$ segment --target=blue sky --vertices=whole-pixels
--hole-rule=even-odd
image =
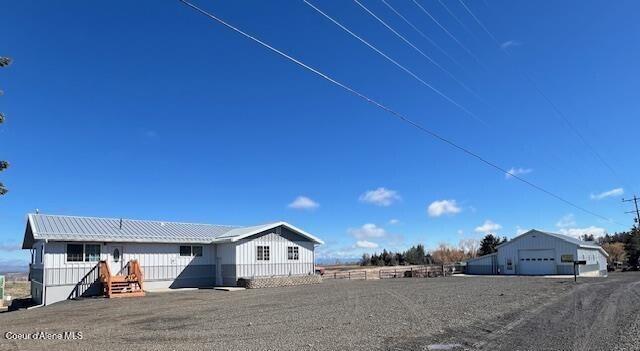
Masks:
[[[349,257],[380,248],[400,249],[420,242],[432,248],[442,241],[456,245],[462,238],[480,238],[488,229],[511,238],[521,229],[537,228],[571,233],[625,230],[633,222],[620,199],[640,188],[636,136],[639,126],[640,26],[635,15],[640,9],[638,2],[583,2],[467,1],[468,6],[512,56],[505,55],[457,1],[444,2],[460,23],[437,1],[418,1],[460,43],[456,42],[411,1],[391,1],[392,6],[441,47],[441,52],[378,0],[362,3],[482,98],[475,97],[351,1],[315,1],[311,2],[484,121],[479,122],[337,27],[301,1],[197,1],[200,6],[506,168],[523,171],[523,177],[624,226],[590,216],[534,190],[429,137],[175,1],[90,3],[79,1],[5,3],[0,18],[0,54],[14,58],[14,65],[0,71],[0,109],[8,118],[0,128],[0,157],[12,163],[0,178],[11,190],[0,202],[0,260],[26,260],[27,254],[18,249],[24,231],[25,215],[37,208],[44,213],[134,218],[245,225],[284,219],[322,237],[328,243],[318,251],[321,257]],[[558,117],[522,74],[529,74],[579,131],[620,176],[613,175]]]

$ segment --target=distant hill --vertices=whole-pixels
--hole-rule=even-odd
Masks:
[[[360,262],[360,258],[356,257],[344,257],[340,258],[317,258],[315,259],[315,263],[319,265],[326,265],[345,264],[349,264],[358,263]]]
[[[8,273],[27,273],[29,268],[28,263],[20,260],[0,260],[0,275],[5,275]]]

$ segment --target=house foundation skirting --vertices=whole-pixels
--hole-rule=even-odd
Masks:
[[[291,276],[269,277],[243,278],[238,279],[237,285],[248,289],[259,288],[279,287],[300,285],[317,284],[322,283],[322,277],[319,275],[303,275],[299,276]]]

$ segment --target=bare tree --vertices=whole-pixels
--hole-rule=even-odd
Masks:
[[[479,248],[480,248],[480,241],[476,239],[470,238],[466,239],[461,239],[459,243],[459,248],[464,252],[468,259],[469,258],[473,258],[477,257]]]
[[[441,243],[435,250],[430,253],[436,263],[442,264],[445,263],[453,263],[463,261],[466,259],[466,255],[463,250],[452,246],[445,243]]]
[[[619,262],[624,262],[627,258],[627,256],[624,243],[618,242],[614,243],[606,243],[602,244],[602,248],[610,255],[607,259],[608,263]]]

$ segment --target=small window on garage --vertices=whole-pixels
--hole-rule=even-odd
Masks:
[[[526,259],[522,258],[521,257],[521,261],[524,261]]]
[[[536,260],[541,261],[542,261],[542,258],[539,258]]]
[[[530,258],[526,258],[526,261],[530,261]]]
[[[552,261],[556,260],[553,258],[548,259],[551,261]]]
[[[191,256],[192,252],[191,250],[191,246],[185,245],[181,245],[180,248],[180,256]]]

